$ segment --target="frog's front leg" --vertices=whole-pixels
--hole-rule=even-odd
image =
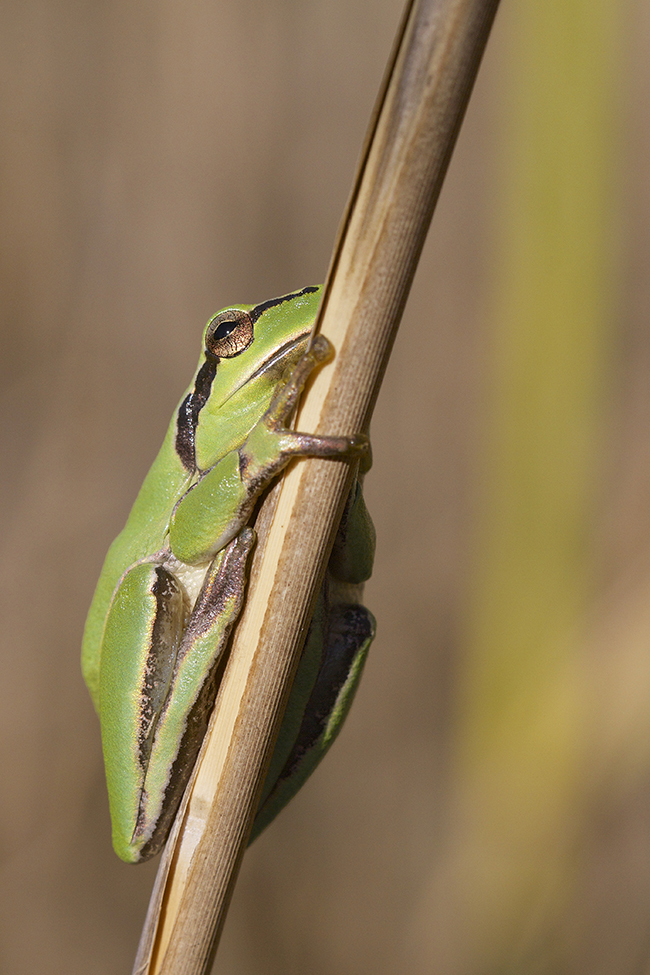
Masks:
[[[366,461],[369,457],[369,440],[363,435],[344,437],[311,435],[289,430],[286,425],[296,405],[300,393],[312,371],[332,356],[332,345],[322,336],[317,336],[310,350],[301,357],[284,385],[279,388],[266,411],[253,428],[240,448],[229,452],[201,477],[176,505],[170,523],[170,546],[175,555],[188,564],[205,561],[228,542],[248,520],[258,497],[269,483],[288,463],[292,457],[305,456]]]
[[[100,708],[103,745],[115,850],[125,861],[136,862],[154,855],[163,844],[195,762],[213,703],[217,668],[243,601],[247,560],[254,541],[254,532],[246,527],[214,560],[209,568],[187,624],[182,575],[171,556],[166,563],[142,562],[131,567],[124,575],[113,596],[102,643],[100,670]]]

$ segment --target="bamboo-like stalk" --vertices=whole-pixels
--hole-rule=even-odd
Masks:
[[[238,624],[208,738],[160,869],[135,969],[137,973],[192,975],[208,971],[221,930],[315,596],[352,473],[347,464],[313,460],[294,464],[267,502],[262,520],[270,526],[262,536],[254,560],[245,610]],[[316,377],[296,421],[299,430],[345,435],[366,428],[497,5],[499,0],[416,0],[408,4],[369,131],[355,186],[340,230],[316,327],[333,342],[337,358]]]

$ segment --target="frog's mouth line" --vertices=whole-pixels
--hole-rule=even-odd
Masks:
[[[278,349],[253,372],[247,376],[243,377],[239,384],[233,389],[225,400],[220,404],[220,408],[224,405],[245,386],[262,375],[268,370],[279,364],[293,351],[302,343],[306,341],[311,334],[311,328],[287,342]]]

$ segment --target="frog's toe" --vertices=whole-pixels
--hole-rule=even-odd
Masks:
[[[313,358],[319,363],[325,362],[332,358],[334,351],[332,343],[324,335],[318,334],[313,339],[310,350],[305,355],[311,354]]]

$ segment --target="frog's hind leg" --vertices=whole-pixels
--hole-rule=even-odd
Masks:
[[[375,531],[364,501],[360,483],[356,481],[347,500],[329,561],[327,573],[319,595],[265,782],[251,837],[258,835],[297,792],[324,756],[339,732],[351,705],[375,631],[375,621],[372,614],[360,603],[364,581],[371,575],[375,544]]]
[[[327,752],[340,730],[353,700],[369,648],[375,633],[375,622],[371,613],[362,605],[336,605],[324,613],[324,599],[313,619],[287,708],[286,714],[253,826],[251,841],[268,825],[297,792]],[[304,700],[304,686],[311,684],[312,688],[305,707]],[[312,676],[316,661],[318,670],[315,682]],[[297,735],[292,731],[299,724]]]

